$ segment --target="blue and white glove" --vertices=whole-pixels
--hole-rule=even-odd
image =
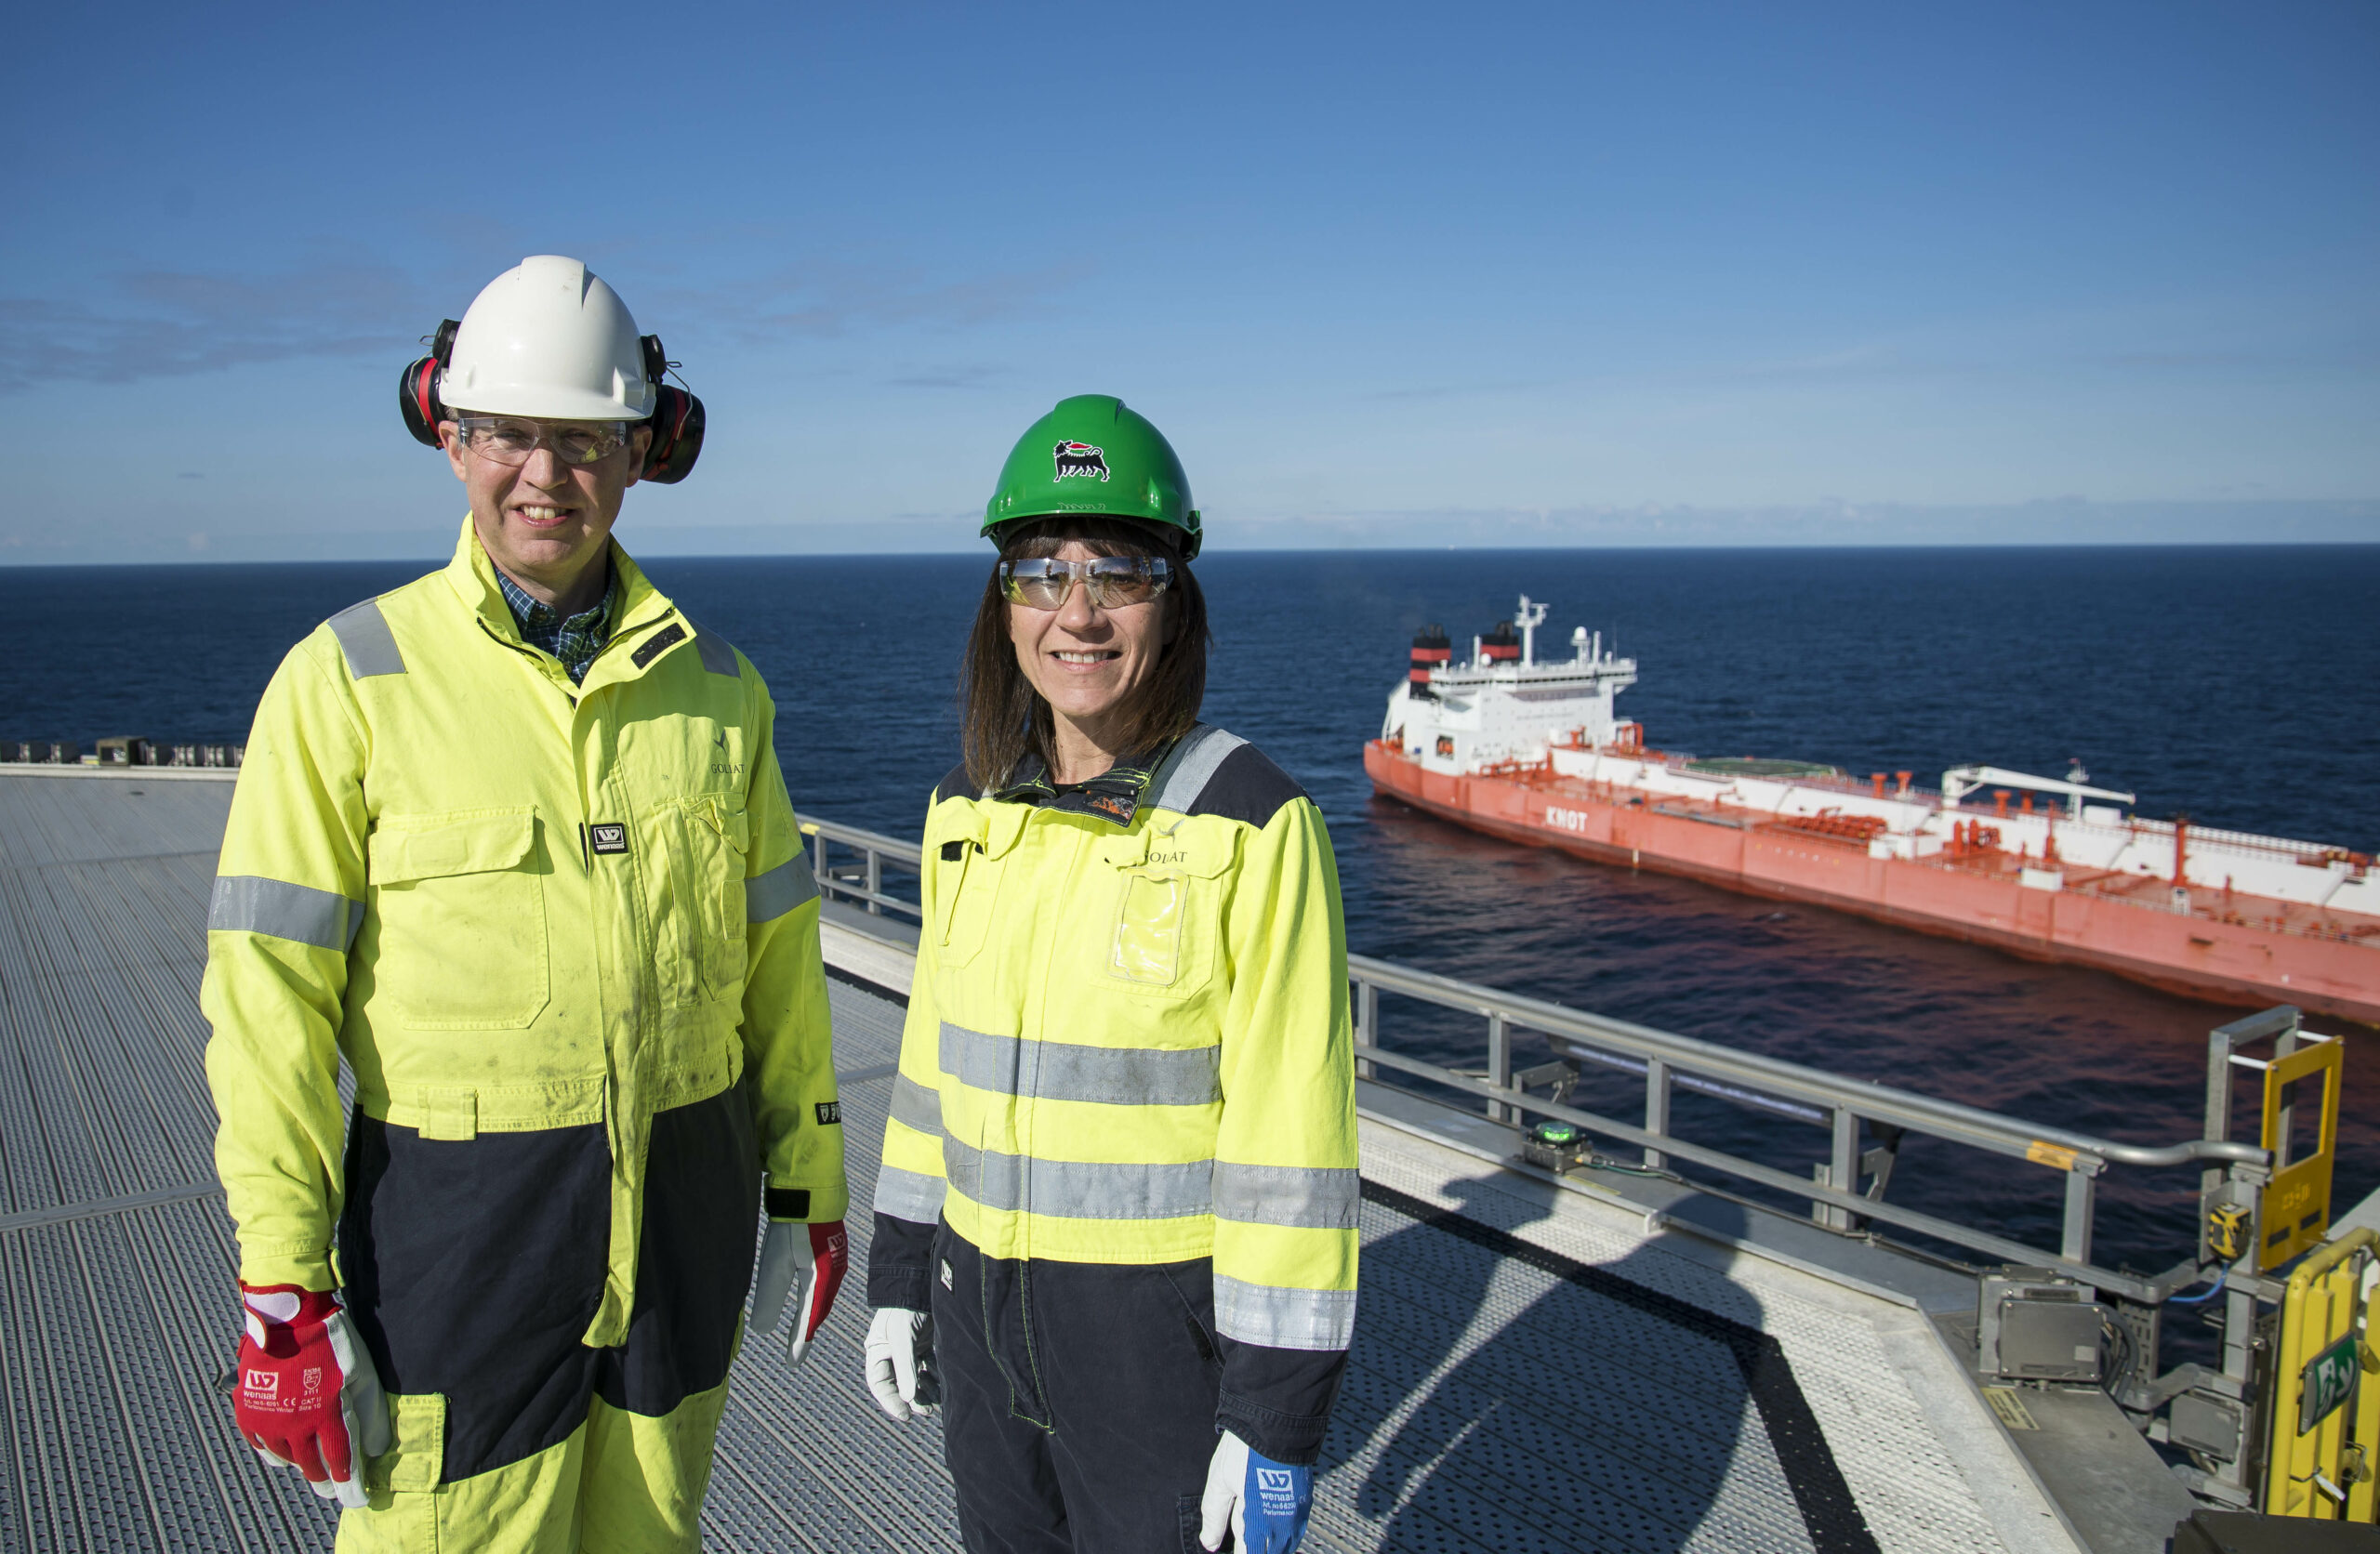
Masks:
[[[1312,1468],[1281,1464],[1255,1454],[1236,1433],[1223,1432],[1211,1461],[1202,1498],[1201,1545],[1210,1551],[1221,1549],[1227,1527],[1242,1554],[1290,1554],[1302,1541],[1312,1508]]]

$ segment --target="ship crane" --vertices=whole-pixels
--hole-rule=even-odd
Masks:
[[[1956,808],[1964,796],[1986,787],[1995,786],[2065,796],[2076,810],[2084,797],[2109,800],[2127,805],[2136,802],[2135,794],[2092,787],[2075,779],[2061,780],[2041,777],[1990,766],[1964,766],[1944,771],[1941,786],[1945,808]]]

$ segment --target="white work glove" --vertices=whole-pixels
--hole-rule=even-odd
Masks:
[[[876,1310],[865,1346],[867,1384],[880,1408],[896,1422],[908,1421],[916,1409],[933,1406],[941,1401],[932,1347],[932,1319],[929,1312],[886,1306]]]
[[[1312,1468],[1278,1463],[1256,1454],[1233,1432],[1223,1433],[1210,1463],[1202,1499],[1201,1545],[1210,1551],[1221,1549],[1227,1527],[1240,1554],[1289,1554],[1297,1548],[1306,1529],[1312,1500]]]
[[[773,1219],[764,1234],[748,1328],[753,1335],[775,1331],[789,1305],[795,1314],[786,1343],[789,1368],[800,1365],[833,1303],[848,1265],[847,1237],[843,1221],[811,1223]]]

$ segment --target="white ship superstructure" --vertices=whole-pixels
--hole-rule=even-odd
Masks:
[[[1591,748],[1626,742],[1613,708],[1617,692],[1635,682],[1635,662],[1605,651],[1601,635],[1578,626],[1571,635],[1569,659],[1540,665],[1535,659],[1535,638],[1549,607],[1522,595],[1516,615],[1488,637],[1474,637],[1471,660],[1459,665],[1446,661],[1442,636],[1432,628],[1416,640],[1413,669],[1391,697],[1382,736],[1432,770],[1452,774],[1502,762],[1540,760],[1553,744],[1582,744]]]

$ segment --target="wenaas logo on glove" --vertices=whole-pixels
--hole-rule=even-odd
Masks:
[[[366,1505],[361,1458],[389,1450],[388,1409],[374,1366],[335,1295],[286,1285],[257,1288],[242,1285],[245,1328],[238,1352],[233,1414],[241,1434],[268,1465],[295,1467],[317,1495],[353,1508]]]

